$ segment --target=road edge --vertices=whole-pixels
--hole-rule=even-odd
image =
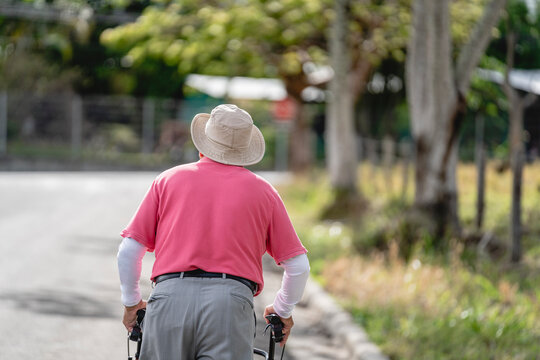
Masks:
[[[317,282],[310,277],[306,285],[302,302],[318,311],[320,315],[320,319],[326,323],[325,325],[339,342],[348,349],[351,355],[351,360],[390,360],[387,356],[382,353],[378,346],[370,341],[365,331],[353,321],[352,316],[344,310],[338,304]]]

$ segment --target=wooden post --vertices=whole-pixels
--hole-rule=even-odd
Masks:
[[[7,91],[1,91],[0,94],[0,157],[7,154],[7,109],[8,104],[7,101]]]
[[[484,215],[485,201],[485,175],[486,161],[485,156],[484,133],[485,120],[483,115],[478,114],[476,118],[475,135],[475,160],[477,172],[477,190],[476,213],[475,225],[479,232],[482,228]]]
[[[142,152],[145,154],[150,154],[153,152],[154,142],[154,133],[155,111],[155,103],[154,99],[148,98],[143,99],[142,128]]]
[[[400,154],[402,159],[402,167],[403,165],[402,172],[402,200],[405,200],[406,198],[408,188],[409,176],[409,168],[411,160],[411,147],[408,142],[402,141],[399,145]]]
[[[364,160],[364,140],[362,136],[360,135],[359,134],[356,138],[357,156],[358,162],[361,164]]]
[[[82,145],[82,140],[83,106],[81,97],[76,94],[71,97],[71,150],[72,158],[76,158],[80,157],[81,153]]]
[[[373,139],[366,139],[366,145],[367,157],[370,164],[370,177],[369,181],[373,184],[375,191],[378,191],[377,181],[376,177],[377,175],[378,157],[377,150],[378,144],[377,140]]]
[[[511,261],[515,263],[519,262],[522,257],[522,246],[521,242],[522,230],[522,224],[521,220],[522,208],[521,200],[522,194],[522,181],[523,168],[525,160],[525,155],[522,147],[512,151],[512,167],[513,171],[512,182],[512,193],[511,216],[511,223],[510,225],[512,246],[511,255]]]

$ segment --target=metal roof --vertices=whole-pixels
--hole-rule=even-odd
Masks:
[[[540,95],[540,70],[530,70],[514,69],[510,71],[509,76],[510,84],[513,88],[538,95]],[[499,84],[503,84],[504,80],[504,74],[495,70],[477,69],[476,74],[483,79]]]
[[[287,92],[283,83],[280,79],[239,77],[213,76],[194,74],[189,74],[186,79],[186,84],[191,87],[216,98],[225,98],[257,100],[267,100],[276,101],[281,100],[287,97]],[[303,90],[302,97],[307,101],[324,101],[324,92],[316,87],[310,86]]]

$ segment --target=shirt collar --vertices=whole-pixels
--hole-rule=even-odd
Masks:
[[[208,163],[209,164],[216,164],[224,166],[235,166],[240,167],[242,166],[232,165],[224,164],[217,161],[211,159],[206,156],[200,158],[198,162],[202,164]]]

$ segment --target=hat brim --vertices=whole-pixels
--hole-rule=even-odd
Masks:
[[[205,133],[206,126],[211,114],[203,113],[199,113],[193,119],[191,125],[191,134],[192,140],[197,150],[205,156],[213,160],[224,164],[231,165],[244,166],[253,165],[261,161],[264,155],[265,149],[265,141],[262,133],[254,124],[252,129],[250,145],[243,149],[234,149],[215,142],[208,138]]]

